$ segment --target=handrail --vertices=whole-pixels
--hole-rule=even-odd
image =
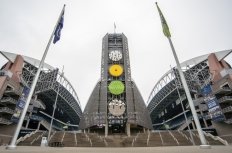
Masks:
[[[135,142],[137,138],[140,133],[137,133],[137,134],[133,140],[132,143],[132,147],[133,147]]]
[[[176,138],[169,129],[168,131],[169,133],[172,137],[177,143],[179,146],[179,142]]]
[[[66,132],[64,130],[64,133],[62,137],[61,142],[63,142]]]
[[[11,102],[15,104],[16,104],[17,100],[16,100],[11,97],[3,97],[1,100],[2,103],[7,102]]]
[[[92,142],[88,135],[85,133],[84,133],[86,137],[87,141],[89,141],[92,148]]]
[[[49,142],[56,133],[56,131],[53,132],[55,133],[53,133],[48,141]]]
[[[232,111],[232,106],[228,106],[228,107],[222,109],[222,112],[225,113]]]
[[[77,145],[77,141],[76,132],[74,130],[74,136],[76,147]]]
[[[150,135],[150,131],[148,129],[148,133],[147,142],[147,147],[149,145]]]
[[[53,119],[60,123],[64,125],[65,126],[79,127],[79,125],[69,124],[63,122],[55,118]],[[53,118],[51,116],[46,113],[42,111],[38,111],[41,113],[46,116],[50,118]]]
[[[12,123],[11,121],[2,117],[0,117],[0,123],[7,124],[8,125]]]
[[[106,148],[108,145],[108,144],[105,138],[103,138],[103,140],[105,144]]]
[[[32,140],[30,144],[31,144],[31,145],[41,137],[44,135],[44,132],[42,133]]]
[[[179,133],[188,140],[189,140],[189,139],[186,134],[185,135],[182,131],[178,130]],[[191,140],[190,139],[190,141],[191,141]]]
[[[22,141],[24,141],[24,140],[37,132],[39,131],[37,130],[36,130],[32,132],[25,135],[26,136],[20,137],[21,138],[17,139],[16,144],[17,144]]]
[[[227,146],[229,145],[227,141],[223,139],[218,136],[214,136],[210,133],[205,133],[207,132],[203,131],[204,135],[209,137],[213,139],[214,140],[219,141],[223,144]]]
[[[13,114],[14,112],[15,111],[7,107],[2,107],[1,109],[0,107],[0,112],[5,112],[8,113],[6,112]]]
[[[164,144],[163,139],[161,134],[159,130],[159,132],[160,137],[162,144],[163,146]]]
[[[225,96],[223,97],[218,100],[220,104],[221,103],[223,102],[223,101],[228,99],[232,99],[232,96]]]

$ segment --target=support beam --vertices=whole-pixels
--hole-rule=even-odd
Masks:
[[[105,137],[109,136],[108,135],[108,121],[106,121],[105,130]]]
[[[128,137],[130,137],[131,136],[130,125],[128,122],[126,125],[126,132]]]

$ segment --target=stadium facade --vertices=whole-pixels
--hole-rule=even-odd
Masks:
[[[22,129],[32,130],[48,130],[50,126],[50,123],[55,101],[57,96],[57,105],[54,117],[53,125],[52,130],[64,130],[64,128],[69,128],[69,130],[77,130],[82,113],[82,112],[79,100],[75,91],[71,84],[64,75],[60,73],[58,69],[45,63],[40,74],[38,83],[37,84],[24,121]],[[1,51],[1,55],[7,59],[7,63],[3,65],[0,71],[0,125],[1,133],[8,136],[12,135],[19,118],[25,103],[25,99],[29,91],[34,77],[37,71],[38,67],[40,61],[27,56],[19,55],[7,52]]]
[[[143,99],[135,83],[131,77],[131,73],[129,55],[128,42],[126,36],[123,34],[106,34],[103,39],[102,48],[101,73],[100,81],[96,85],[92,93],[84,110],[82,120],[81,118],[80,127],[82,129],[87,129],[91,132],[95,131],[105,133],[106,137],[109,134],[117,132],[125,133],[130,136],[131,131],[134,131],[148,129],[152,128],[149,114]]]
[[[196,131],[191,131],[194,137],[192,140],[189,131],[179,130],[151,131],[151,129],[178,129],[186,127],[183,121],[183,114],[180,109],[179,104],[183,101],[188,122],[186,122],[194,125],[191,119],[191,114],[179,80],[179,76],[175,68],[166,76],[170,79],[165,78],[161,81],[167,81],[159,84],[158,97],[154,94],[147,108],[141,95],[135,83],[132,79],[130,66],[128,44],[127,37],[123,34],[107,34],[103,37],[101,71],[101,76],[89,98],[87,105],[82,113],[79,101],[73,88],[66,78],[57,70],[45,63],[41,73],[32,99],[24,121],[23,128],[17,142],[17,146],[43,146],[47,145],[53,147],[144,147],[165,146],[200,145],[201,143]],[[226,51],[208,55],[202,56],[185,62],[184,65],[188,65],[188,69],[184,71],[189,84],[194,100],[202,124],[208,126],[216,125],[220,128],[221,124],[214,124],[213,119],[217,120],[229,125],[231,117],[231,101],[229,100],[231,93],[231,81],[231,75],[230,66],[222,59],[232,51]],[[1,98],[0,103],[0,145],[4,145],[8,144],[13,133],[14,127],[17,123],[33,79],[36,73],[39,61],[29,57],[5,52],[0,53],[9,61],[1,67],[0,76],[0,94]],[[52,131],[47,144],[44,140],[48,135],[48,130],[50,126],[50,118],[57,98],[57,107]],[[228,142],[220,138],[216,138],[212,135],[206,134],[208,144],[224,145],[228,145]],[[219,103],[214,102],[220,97],[224,101]],[[154,103],[153,99],[158,99],[160,103]],[[219,85],[217,81],[221,81],[223,85]],[[216,74],[210,78],[210,73]],[[205,109],[206,104],[211,108]],[[150,118],[149,111],[153,120]],[[218,75],[219,71],[222,76]],[[200,101],[202,98],[205,102]],[[227,96],[223,96],[226,92]],[[169,109],[170,104],[172,108]]]
[[[216,129],[219,135],[232,134],[231,130],[232,128],[232,71],[231,66],[223,59],[232,52],[232,50],[226,50],[197,57],[181,63],[181,66],[188,84],[201,125],[205,130],[210,129]],[[183,130],[188,129],[188,125],[192,129],[196,129],[186,96],[180,80],[180,77],[176,68],[174,67],[162,76],[160,80],[155,85],[148,99],[148,109],[152,120],[153,128],[156,130]]]

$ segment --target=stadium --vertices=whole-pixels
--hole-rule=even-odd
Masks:
[[[232,50],[226,50],[200,56],[181,63],[182,71],[183,71],[194,102],[195,108],[203,130],[219,136],[231,142],[231,127],[232,113],[231,105],[232,99],[231,100],[232,91],[232,79],[231,66],[224,60],[232,51]],[[162,76],[158,82],[155,85],[150,94],[147,107],[151,117],[154,130],[186,130],[190,129],[195,130],[196,126],[194,122],[184,90],[181,83],[179,74],[175,66]]]
[[[77,94],[71,84],[65,76],[57,69],[45,63],[42,72],[40,73],[39,80],[36,86],[33,97],[31,101],[24,120],[23,126],[21,130],[20,136],[30,133],[34,131],[48,131],[49,129],[53,111],[55,106],[55,101],[57,102],[56,109],[54,116],[54,120],[52,126],[52,131],[73,130],[77,130],[82,113],[80,103]],[[37,71],[38,67],[40,61],[30,57],[25,56],[7,52],[1,51],[1,55],[8,61],[2,67],[0,73],[0,117],[0,136],[2,145],[8,144],[14,132],[16,125],[18,122],[20,114],[21,113],[25,103],[25,98],[32,83],[34,77]]]
[[[131,72],[127,37],[123,34],[119,33],[107,34],[103,37],[102,56],[100,78],[93,90],[85,107],[83,113],[76,93],[72,86],[69,82],[59,70],[45,64],[41,73],[32,99],[19,136],[16,143],[17,146],[39,146],[62,147],[149,147],[172,146],[183,146],[202,145],[200,139],[195,127],[190,110],[179,79],[179,76],[175,68],[167,72],[160,80],[152,91],[148,103],[147,107],[137,87],[131,76]],[[227,145],[231,142],[229,138],[224,136],[230,136],[230,106],[229,96],[232,91],[227,89],[231,84],[228,76],[230,76],[230,66],[223,60],[232,50],[227,50],[198,57],[182,63],[182,68],[187,67],[184,71],[186,77],[191,91],[202,127],[208,144],[213,145]],[[1,145],[8,145],[13,133],[30,87],[36,72],[39,61],[35,59],[21,55],[18,55],[6,52],[0,52],[8,61],[1,69],[1,131],[0,135],[1,141]],[[216,96],[220,95],[221,98],[225,99],[219,109],[212,111],[207,108],[210,102],[204,102],[207,97],[212,95],[210,92],[214,92]],[[52,126],[51,134],[49,138],[49,131],[54,105],[57,100],[57,105]],[[226,91],[216,88],[224,78],[228,83],[223,82],[223,89],[226,85]],[[222,125],[215,121],[217,118],[228,126]],[[216,77],[210,77],[213,70]],[[221,114],[215,117],[219,112],[223,112],[223,119]],[[210,91],[206,87],[210,84],[211,86]],[[222,71],[223,76],[216,75]],[[181,103],[183,105],[184,111],[182,111]],[[227,100],[223,95],[226,93]]]

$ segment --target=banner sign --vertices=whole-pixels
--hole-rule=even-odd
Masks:
[[[209,84],[205,86],[202,90],[202,94],[204,97],[204,101],[206,102],[208,109],[208,114],[209,118],[213,121],[221,121],[225,120],[225,117],[223,113],[222,114],[222,110],[217,99],[212,93],[211,85]]]
[[[12,116],[11,121],[15,123],[18,123],[22,110],[23,111],[26,101],[27,98],[30,90],[28,87],[24,87],[22,94],[18,101],[17,100],[15,111],[13,115]]]
[[[206,97],[208,97],[211,93],[212,95],[212,92],[211,85],[209,84],[205,86],[204,86],[201,91],[203,96]]]
[[[225,117],[223,113],[222,114],[222,110],[220,106],[218,101],[215,96],[211,97],[210,97],[206,99],[206,103],[208,107],[208,114],[212,120],[213,121],[221,121],[225,120]]]

